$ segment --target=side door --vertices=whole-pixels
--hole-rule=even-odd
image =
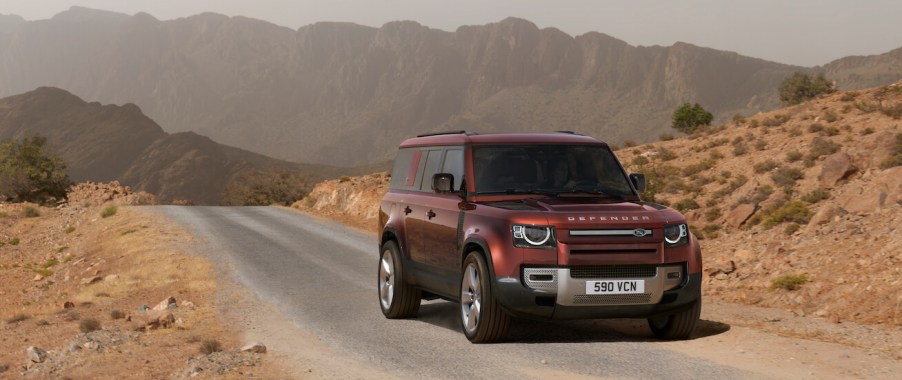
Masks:
[[[420,241],[423,245],[421,251],[424,256],[425,269],[429,272],[427,281],[431,282],[430,287],[449,296],[455,296],[459,289],[459,277],[460,265],[458,252],[460,240],[459,229],[464,215],[458,204],[463,200],[456,194],[437,194],[432,188],[432,176],[437,173],[451,173],[454,177],[454,183],[453,188],[459,190],[464,180],[464,152],[462,147],[449,147],[443,150],[443,158],[440,165],[431,166],[427,163],[421,188],[424,194],[431,194],[431,198],[425,209],[425,217],[422,225]]]

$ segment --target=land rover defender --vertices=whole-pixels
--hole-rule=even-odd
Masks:
[[[504,134],[479,134],[460,131],[417,136],[401,143],[392,171],[389,190],[381,201],[378,276],[378,301],[386,318],[415,318],[422,299],[440,298],[459,303],[459,318],[464,334],[474,344],[504,340],[511,317],[542,319],[646,318],[653,334],[662,339],[688,339],[700,317],[702,260],[699,245],[682,214],[662,205],[641,201],[639,195],[645,188],[644,174],[627,174],[608,145],[597,139],[569,132]]]

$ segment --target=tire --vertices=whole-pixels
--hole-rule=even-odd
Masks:
[[[403,276],[404,272],[399,247],[395,241],[388,241],[382,247],[379,263],[377,289],[380,307],[385,317],[391,319],[410,318],[416,316],[420,305],[421,291],[405,282]]]
[[[480,252],[470,252],[463,263],[463,270],[461,284],[461,324],[465,335],[473,343],[488,343],[502,341],[507,334],[511,318],[501,307],[493,295],[490,276],[485,259]]]
[[[659,339],[672,340],[684,340],[689,339],[699,319],[701,310],[701,296],[688,308],[673,314],[656,317],[648,319],[648,323],[654,335]]]

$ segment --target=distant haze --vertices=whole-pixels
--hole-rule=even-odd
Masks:
[[[69,1],[4,0],[0,8],[1,14],[15,14],[31,20],[48,18],[75,5],[132,14],[146,12],[162,20],[184,17],[208,11],[234,16],[246,16],[293,28],[321,21],[344,21],[377,27],[394,20],[412,20],[433,28],[453,31],[459,26],[495,22],[510,16],[528,19],[541,27],[555,27],[574,36],[595,30],[623,40],[633,45],[668,45],[681,41],[783,63],[807,66],[821,65],[845,56],[878,54],[902,46],[902,2],[895,0],[877,0],[858,2],[838,0],[759,0],[746,2],[710,0],[659,1],[641,0],[628,1],[574,0],[559,2],[531,0],[281,0],[258,1],[238,0],[91,0]]]

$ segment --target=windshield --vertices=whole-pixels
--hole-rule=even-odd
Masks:
[[[528,193],[551,195],[571,193],[601,194],[619,197],[634,195],[625,175],[610,149],[600,145],[508,145],[506,146],[475,146],[473,150],[475,189],[478,194],[505,194]]]

